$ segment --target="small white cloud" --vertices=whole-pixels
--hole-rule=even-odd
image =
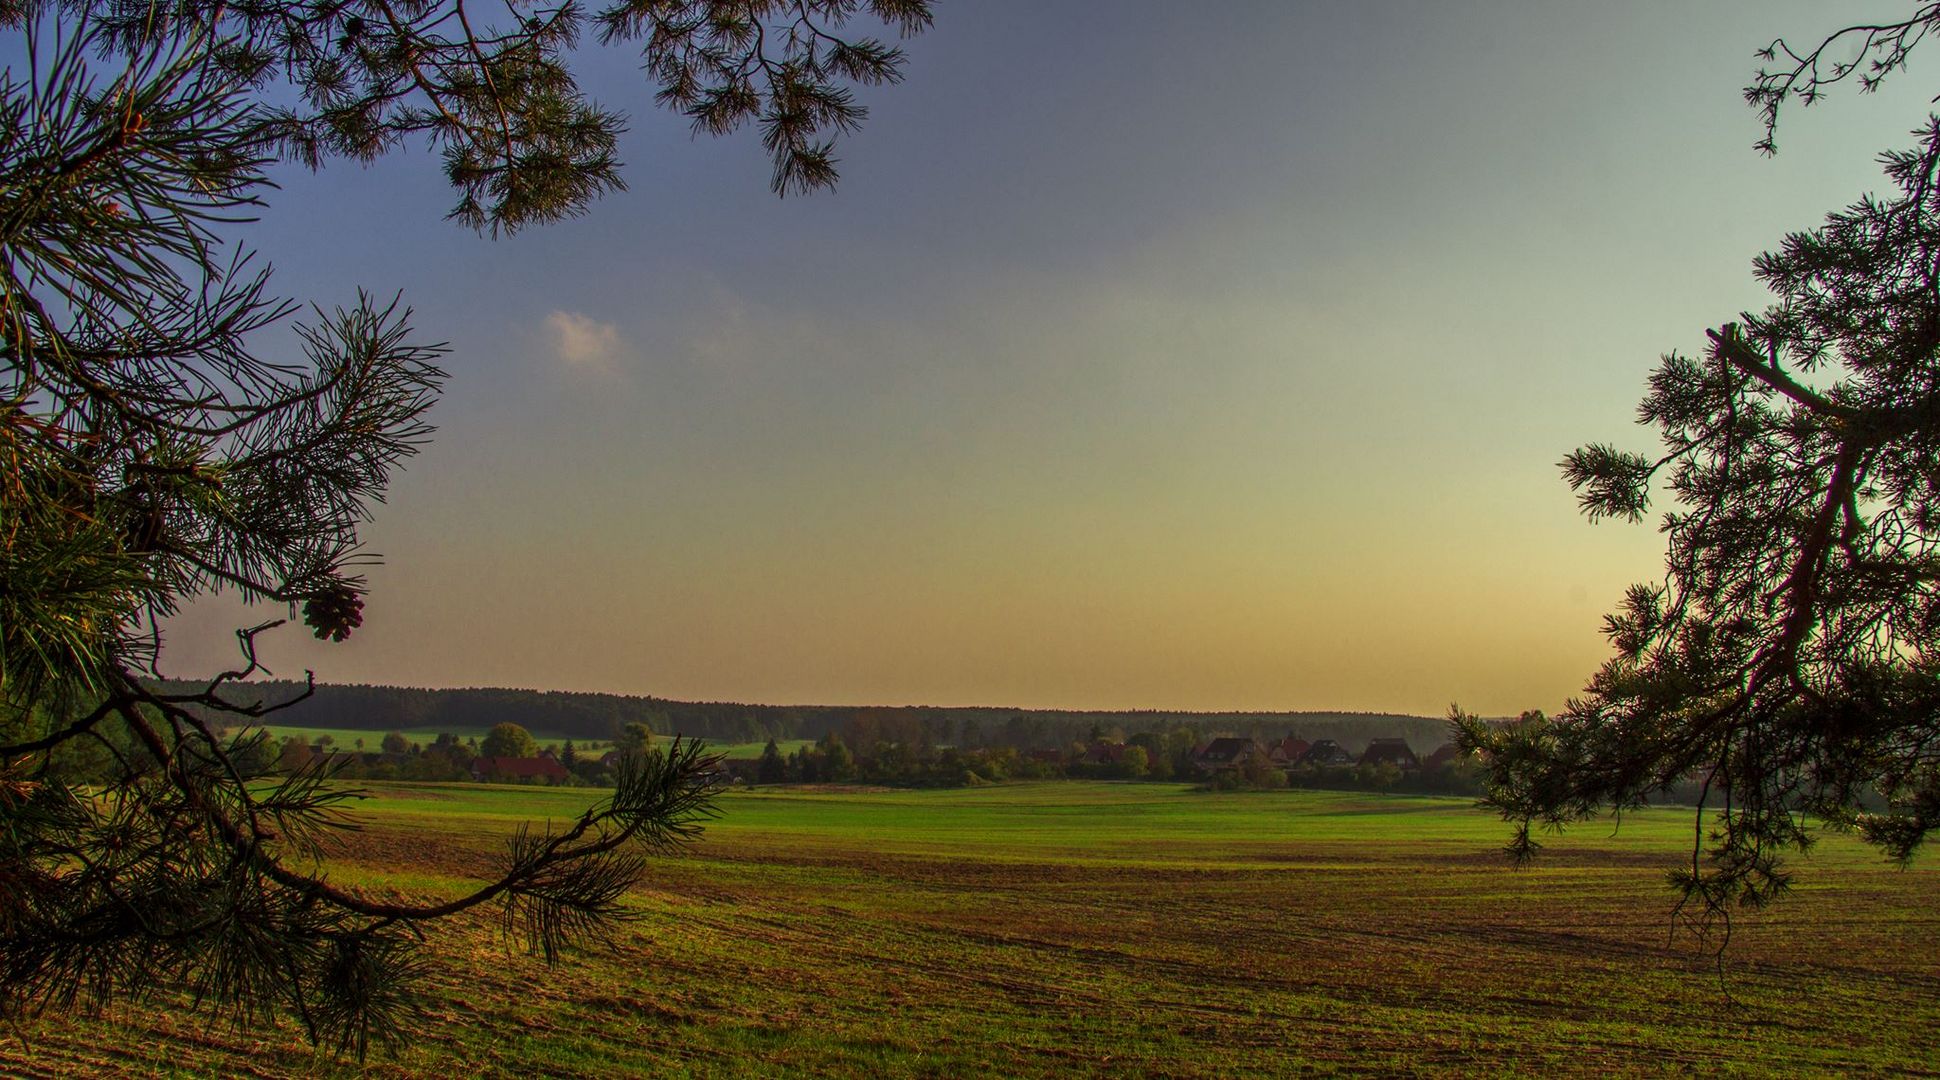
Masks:
[[[555,358],[569,368],[609,375],[617,373],[624,344],[618,329],[614,324],[602,322],[582,313],[554,310],[545,318],[545,327]]]

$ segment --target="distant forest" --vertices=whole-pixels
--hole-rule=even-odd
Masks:
[[[430,689],[385,686],[320,684],[311,698],[272,715],[270,722],[292,726],[384,731],[419,729],[470,731],[509,721],[544,735],[610,741],[629,723],[644,723],[657,734],[694,736],[713,742],[812,739],[870,729],[907,733],[929,744],[968,747],[1060,747],[1079,741],[1189,728],[1203,735],[1238,735],[1269,739],[1289,735],[1308,740],[1333,739],[1356,753],[1375,737],[1401,737],[1424,753],[1449,740],[1447,720],[1382,713],[1282,712],[1074,711],[979,707],[772,705],[685,701],[611,694],[490,688]],[[241,705],[280,704],[300,696],[305,684],[288,680],[225,684],[222,696]],[[192,693],[204,684],[171,681],[165,689]]]

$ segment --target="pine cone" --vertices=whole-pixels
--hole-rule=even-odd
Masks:
[[[360,594],[348,584],[332,582],[304,603],[303,617],[305,624],[312,628],[316,637],[340,642],[346,639],[355,628],[361,625],[363,600]]]
[[[164,534],[166,523],[161,509],[152,503],[136,506],[134,514],[124,528],[122,540],[124,550],[137,555],[156,551]]]

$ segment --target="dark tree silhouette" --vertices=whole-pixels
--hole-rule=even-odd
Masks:
[[[773,161],[772,187],[779,195],[831,187],[837,179],[836,136],[854,131],[867,116],[850,87],[900,82],[906,57],[899,49],[845,30],[863,12],[905,37],[927,30],[932,20],[930,0],[618,0],[592,11],[575,0],[509,5],[495,15],[455,0],[177,0],[169,4],[99,0],[60,0],[70,17],[89,17],[113,46],[134,51],[158,34],[201,32],[220,42],[207,55],[213,73],[260,87],[283,83],[300,92],[300,105],[266,104],[258,118],[283,155],[315,165],[334,156],[371,161],[417,135],[442,151],[447,177],[461,195],[450,216],[472,227],[508,230],[584,212],[593,198],[625,186],[613,151],[625,117],[583,95],[568,63],[590,28],[605,46],[636,45],[659,103],[688,115],[697,133],[728,134],[754,123]]]
[[[1774,67],[1761,67],[1743,93],[1747,102],[1759,112],[1765,128],[1755,147],[1768,155],[1777,151],[1776,133],[1782,108],[1791,101],[1808,107],[1824,99],[1834,87],[1851,79],[1863,93],[1873,92],[1893,73],[1905,70],[1910,52],[1940,25],[1940,3],[1920,3],[1904,20],[1843,26],[1808,46],[1796,46],[1782,36],[1757,52],[1757,56]]]
[[[1854,829],[1895,859],[1909,859],[1940,819],[1940,187],[1940,117],[1921,130],[1919,148],[1882,156],[1895,195],[1862,200],[1755,261],[1756,274],[1779,298],[1771,308],[1710,331],[1702,357],[1665,356],[1639,408],[1640,421],[1658,429],[1664,452],[1652,457],[1595,444],[1569,455],[1562,468],[1589,517],[1642,518],[1655,480],[1665,480],[1676,506],[1662,518],[1669,545],[1664,583],[1634,586],[1605,629],[1617,653],[1561,716],[1501,728],[1463,717],[1460,744],[1490,757],[1490,803],[1520,824],[1510,848],[1521,859],[1534,852],[1531,824],[1559,826],[1610,808],[1632,808],[1690,775],[1701,780],[1709,827],[1676,881],[1700,930],[1736,906],[1760,906],[1782,893],[1792,879],[1782,855],[1809,846],[1813,821]]]
[[[584,100],[564,63],[586,17],[575,3],[526,7],[488,27],[457,1],[259,3],[0,0],[0,22],[19,33],[27,62],[0,87],[0,642],[0,1016],[176,989],[239,1020],[280,1012],[300,1019],[317,1043],[357,1053],[398,1038],[413,1009],[422,925],[484,903],[497,905],[507,933],[550,959],[627,915],[619,900],[651,855],[690,839],[711,811],[712,760],[690,741],[623,757],[611,796],[563,826],[514,836],[497,877],[449,902],[406,902],[332,884],[320,862],[355,793],[328,782],[328,755],[221,734],[286,707],[233,691],[257,670],[254,640],[281,620],[239,632],[243,663],[202,687],[158,683],[159,623],[189,596],[222,589],[290,606],[319,637],[343,641],[363,620],[358,528],[398,464],[427,436],[443,347],[416,343],[401,304],[369,299],[292,324],[297,305],[270,295],[266,272],[220,234],[259,207],[274,160],[373,159],[415,133],[443,148],[461,222],[497,231],[577,213],[620,182],[611,147],[621,118]],[[661,99],[718,133],[755,121],[775,159],[777,191],[824,187],[836,177],[828,132],[850,130],[863,115],[842,84],[895,81],[899,52],[834,34],[863,9],[909,34],[929,23],[924,2],[637,0],[596,13],[607,41],[641,41]],[[293,329],[292,347],[266,354],[279,328]]]
[[[757,765],[757,779],[759,783],[766,784],[783,783],[786,779],[786,764],[774,740],[770,739],[765,745]]]

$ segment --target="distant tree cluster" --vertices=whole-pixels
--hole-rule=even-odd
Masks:
[[[725,764],[736,780],[760,784],[859,783],[892,786],[969,786],[1015,779],[1066,779],[1124,781],[1196,781],[1213,790],[1305,788],[1475,795],[1481,793],[1481,771],[1474,759],[1454,753],[1445,726],[1434,744],[1441,752],[1422,763],[1405,749],[1405,761],[1372,761],[1347,755],[1345,764],[1298,760],[1286,754],[1288,745],[1308,745],[1290,735],[1269,745],[1249,737],[1227,736],[1211,743],[1192,728],[1179,726],[1120,737],[1123,733],[1093,724],[1089,737],[1060,747],[996,746],[941,746],[921,740],[919,726],[900,726],[891,710],[883,710],[787,754],[771,739],[757,760]],[[1243,743],[1249,748],[1235,760],[1213,760],[1207,746],[1220,742]],[[1360,742],[1406,745],[1407,739],[1375,734]]]
[[[291,734],[274,743],[263,742],[264,751],[274,749],[275,757],[271,771],[292,775],[311,769],[323,769],[335,780],[397,780],[429,782],[471,780],[471,762],[478,756],[476,740],[468,743],[450,734],[440,734],[428,745],[410,742],[402,733],[394,732],[385,735],[377,752],[335,749],[329,736],[313,741]]]
[[[722,764],[734,778],[751,783],[857,783],[892,786],[966,786],[1017,779],[1196,781],[1219,787],[1295,787],[1478,795],[1473,773],[1261,762],[1240,770],[1207,771],[1195,755],[1208,740],[1224,735],[1271,743],[1291,729],[1313,740],[1339,740],[1358,746],[1376,738],[1398,739],[1427,749],[1448,739],[1448,721],[1380,713],[1185,714],[1157,711],[1088,712],[919,707],[777,706],[683,702],[657,698],[501,689],[437,690],[363,686],[321,686],[287,716],[321,727],[380,730],[376,725],[396,725],[381,741],[403,740],[396,727],[424,728],[442,722],[467,731],[494,721],[483,742],[442,735],[431,746],[363,753],[340,747],[283,745],[282,770],[324,760],[341,779],[449,781],[473,779],[472,759],[553,754],[570,779],[519,781],[602,785],[610,782],[612,753],[642,752],[675,733],[716,742],[768,742],[760,758]],[[300,695],[305,687],[265,680],[235,687],[236,695],[271,708]],[[540,747],[529,730],[568,731],[582,741]],[[804,739],[814,743],[784,754],[777,744]]]
[[[1413,770],[1404,770],[1391,764],[1358,764],[1352,767],[1296,766],[1285,772],[1287,786],[1297,789],[1382,792],[1435,795],[1481,796],[1484,791],[1483,766],[1472,757],[1461,756]]]
[[[510,722],[502,722],[492,727],[480,744],[480,754],[487,757],[524,758],[537,756],[539,749],[536,742],[524,726]]]

